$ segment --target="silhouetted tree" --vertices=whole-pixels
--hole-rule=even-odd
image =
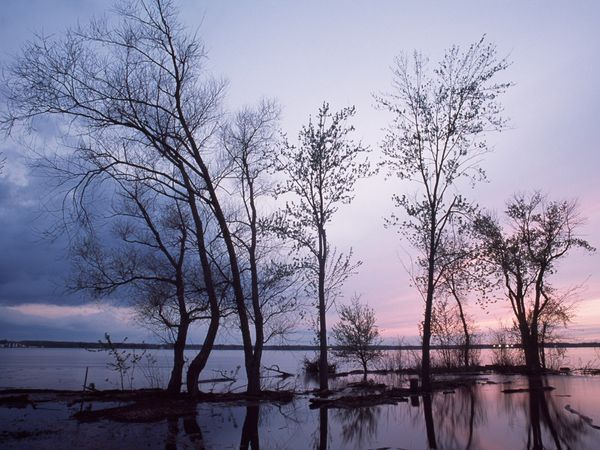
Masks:
[[[328,389],[327,336],[326,313],[347,277],[361,264],[351,262],[352,252],[348,254],[338,253],[332,248],[327,233],[327,228],[341,204],[347,204],[352,201],[355,184],[361,178],[369,175],[369,162],[361,155],[369,150],[350,139],[349,135],[355,128],[346,123],[355,113],[354,107],[345,108],[333,114],[328,104],[324,102],[315,121],[309,118],[309,123],[299,133],[299,143],[297,147],[285,140],[281,146],[277,168],[286,178],[279,190],[280,194],[291,193],[295,196],[286,203],[285,214],[273,223],[278,233],[293,241],[293,252],[306,252],[300,262],[307,270],[307,280],[310,293],[316,296],[318,315],[320,356],[319,363],[320,390]]]
[[[110,296],[117,290],[126,291],[142,323],[160,333],[166,331],[168,340],[173,343],[173,367],[167,390],[180,393],[184,363],[184,352],[189,329],[194,321],[211,319],[210,309],[198,261],[191,238],[189,214],[181,202],[158,194],[146,184],[136,181],[117,180],[119,201],[114,202],[103,218],[95,219],[82,228],[83,237],[72,241],[71,248],[74,264],[73,289],[90,291],[96,297]],[[97,229],[112,224],[112,233],[99,235]],[[221,280],[221,291],[226,291],[226,283]],[[203,347],[211,349],[210,342],[205,342]],[[218,324],[220,313],[214,317]]]
[[[476,242],[473,236],[472,225],[470,221],[449,228],[440,244],[438,261],[440,265],[439,296],[441,302],[446,302],[446,298],[451,298],[456,305],[456,311],[446,303],[443,309],[454,314],[459,318],[462,329],[463,338],[462,342],[455,342],[463,347],[462,354],[462,365],[469,366],[472,362],[471,358],[474,323],[469,319],[466,308],[469,299],[473,298],[483,307],[494,301],[487,293],[494,287],[486,271],[486,266],[479,261]],[[435,304],[433,318],[435,320]],[[421,285],[426,284],[422,280]]]
[[[575,316],[577,288],[572,288],[561,294],[557,292],[549,296],[550,300],[540,315],[540,364],[543,369],[550,367],[557,370],[559,363],[567,350],[564,348],[558,348],[550,349],[549,346],[553,343],[559,341],[561,338],[559,331],[561,328],[565,329]],[[551,355],[550,362],[547,357],[547,351]]]
[[[425,301],[422,348],[422,382],[425,389],[430,387],[430,348],[432,309],[436,291],[444,268],[439,259],[439,249],[451,223],[460,221],[461,216],[472,212],[473,206],[458,192],[462,182],[472,183],[485,177],[479,163],[483,155],[489,151],[483,136],[489,131],[503,129],[505,121],[501,118],[498,97],[510,84],[496,82],[497,74],[507,67],[506,59],[498,59],[495,47],[481,40],[464,51],[455,46],[450,48],[436,68],[431,71],[427,69],[427,59],[417,52],[411,60],[404,56],[396,58],[393,74],[393,92],[376,99],[380,107],[391,112],[394,117],[382,146],[385,159],[383,163],[389,175],[420,184],[422,188],[413,195],[394,195],[395,206],[404,210],[407,220],[393,214],[386,222],[388,226],[398,226],[414,247],[421,252],[419,267],[424,267]]]
[[[487,261],[495,270],[495,274],[502,282],[504,293],[510,303],[525,355],[525,360],[528,370],[532,372],[540,372],[540,328],[544,320],[562,321],[561,314],[553,314],[560,311],[557,301],[561,298],[548,279],[557,272],[557,263],[573,250],[579,248],[588,251],[594,251],[593,247],[578,234],[583,222],[575,201],[548,201],[539,192],[529,196],[518,194],[507,203],[506,215],[509,221],[506,229],[490,214],[482,214],[475,220],[475,228],[481,240],[483,254]]]
[[[230,294],[238,316],[248,382],[248,393],[260,392],[260,378],[255,369],[259,356],[254,353],[241,264],[227,209],[231,196],[221,185],[224,175],[215,148],[223,114],[221,107],[225,83],[207,76],[204,65],[206,53],[197,35],[188,33],[178,20],[175,4],[170,0],[132,0],[115,5],[116,16],[110,20],[93,20],[88,27],[81,26],[69,31],[61,38],[36,38],[25,47],[21,55],[6,72],[5,85],[7,109],[0,122],[8,132],[16,122],[29,122],[38,116],[49,115],[59,116],[69,122],[68,133],[77,137],[77,144],[71,159],[80,170],[71,178],[75,185],[71,198],[77,203],[94,179],[107,177],[150,181],[158,193],[184,202],[190,215],[191,227],[212,316],[218,316],[219,293],[213,275],[213,265],[208,249],[207,225],[202,211],[208,211],[224,250],[224,274],[230,285]],[[193,381],[206,362],[207,355],[203,349],[201,358],[191,362],[188,372],[188,392],[195,394],[198,388]],[[207,333],[207,342],[214,342],[218,328],[216,320],[211,320]],[[80,207],[80,218],[85,221],[88,211]]]
[[[270,215],[265,213],[264,198],[274,194],[273,185],[268,176],[274,160],[273,154],[276,150],[274,137],[277,131],[279,108],[274,102],[263,100],[255,107],[242,109],[222,129],[222,146],[226,177],[231,183],[230,192],[241,201],[238,209],[228,216],[229,226],[239,259],[240,269],[247,304],[249,327],[253,326],[254,336],[251,366],[254,379],[259,380],[263,345],[275,337],[283,338],[296,322],[291,318],[292,313],[300,313],[297,292],[301,287],[299,270],[296,265],[287,263],[281,252],[279,243],[268,227]]]
[[[374,347],[381,344],[382,340],[379,334],[379,330],[375,322],[375,315],[373,309],[359,302],[359,297],[355,296],[349,305],[340,305],[338,312],[341,320],[333,326],[332,331],[333,337],[337,344],[340,348],[335,352],[337,356],[350,361],[358,361],[361,365],[363,369],[363,378],[366,382],[367,374],[368,364],[381,358],[382,352]]]
[[[464,350],[467,346],[465,340],[466,339],[463,328],[463,318],[467,323],[468,335],[471,339],[473,332],[473,323],[466,316],[462,318],[458,305],[449,298],[446,297],[437,299],[433,307],[432,318],[432,342],[436,345],[441,347],[436,352],[440,357],[438,363],[443,367],[457,367],[464,363]]]

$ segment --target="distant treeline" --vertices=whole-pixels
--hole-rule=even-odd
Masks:
[[[103,342],[52,341],[40,340],[24,340],[18,341],[0,340],[0,347],[24,347],[47,348],[70,348],[101,349],[108,348],[107,344]],[[119,342],[113,342],[114,347],[125,349],[172,349],[174,345],[170,344]],[[263,349],[268,350],[297,351],[318,351],[320,347],[313,345],[266,345]],[[562,342],[558,343],[546,344],[547,348],[579,348],[600,347],[600,342],[589,342],[577,343]],[[379,345],[373,347],[382,350],[421,350],[421,345]],[[243,350],[243,345],[225,344],[217,344],[212,347],[216,350]],[[484,349],[492,349],[497,347],[497,344],[478,344],[470,346],[473,348]],[[441,349],[462,348],[461,346],[453,345],[446,346],[432,346],[431,349]],[[186,349],[195,350],[201,349],[201,345],[186,345]],[[332,349],[338,349],[340,346],[328,346]],[[510,347],[521,347],[518,343]]]

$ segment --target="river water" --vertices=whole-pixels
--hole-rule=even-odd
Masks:
[[[93,383],[99,389],[120,388],[120,379],[118,371],[109,366],[115,360],[106,352],[81,349],[21,348],[0,348],[0,389],[13,388],[62,389],[78,389],[82,387],[87,369],[88,375],[87,383]],[[124,388],[165,387],[169,377],[172,358],[172,352],[168,350],[149,350],[140,360],[134,368],[124,375]],[[245,374],[243,366],[243,352],[239,350],[214,350],[200,379],[213,379],[227,376],[237,379],[233,385],[227,385],[227,389],[241,388],[245,382]],[[292,383],[298,387],[312,387],[311,380],[302,376],[302,362],[305,357],[315,358],[315,351],[266,350],[263,356],[263,366],[268,367],[275,365],[280,369],[298,376],[286,383]],[[576,368],[588,366],[600,366],[600,356],[597,348],[573,348],[567,350],[566,355],[555,365]],[[386,360],[402,360],[402,364],[409,365],[418,357],[418,351],[397,353],[389,351]],[[494,360],[493,350],[483,350],[480,356],[481,364],[489,364]],[[268,376],[274,372],[265,371],[263,382],[267,387],[276,381]],[[218,389],[221,383],[206,383],[203,390]],[[338,361],[338,368],[342,370],[357,368]],[[195,355],[196,351],[186,351],[185,356],[190,361]],[[140,355],[142,351],[136,350],[136,354]],[[381,361],[380,368],[386,363]]]
[[[528,389],[532,381],[523,376],[513,375],[486,374],[474,376],[473,385],[408,400],[397,404],[343,409],[309,409],[309,395],[301,395],[289,404],[198,404],[196,416],[173,418],[156,423],[125,424],[110,422],[78,424],[68,418],[81,406],[49,403],[43,408],[19,410],[0,408],[0,420],[9,430],[0,432],[0,448],[22,448],[23,442],[11,437],[34,426],[34,437],[27,441],[28,448],[52,448],[56,450],[71,448],[125,449],[129,448],[180,449],[192,448],[233,449],[252,444],[254,449],[373,449],[390,448],[413,449],[567,449],[596,450],[600,441],[600,377],[577,375],[551,375],[537,381],[554,389],[545,391],[506,393],[505,389]],[[88,367],[88,383],[93,382],[99,388],[114,387],[121,382],[106,365],[110,360],[106,353],[74,349],[0,349],[0,387],[79,389]],[[238,351],[214,351],[203,379],[233,372],[242,364],[242,353]],[[278,364],[280,369],[300,375],[302,357],[313,352],[266,351],[263,365]],[[595,349],[571,349],[563,363],[574,368],[597,362]],[[170,351],[155,351],[154,377],[168,378]],[[287,388],[305,389],[315,382],[299,375],[285,381]],[[143,387],[149,383],[140,362],[132,382],[135,387]],[[400,386],[407,385],[407,378],[396,376],[377,380]],[[236,383],[227,385],[227,389],[244,389],[243,369],[239,369]],[[205,383],[202,390],[222,390],[224,383]],[[264,378],[264,385],[275,387],[278,382],[276,378]],[[333,388],[348,382],[348,378],[336,379]],[[491,355],[482,354],[482,360],[491,359]]]

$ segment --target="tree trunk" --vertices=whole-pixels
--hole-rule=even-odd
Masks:
[[[256,355],[246,364],[246,371],[248,379],[247,390],[246,392],[251,395],[258,395],[261,391],[260,368],[260,358],[257,358]]]
[[[540,358],[541,367],[542,369],[546,369],[547,368],[546,363],[546,358],[545,347],[546,341],[545,339],[547,331],[547,323],[543,323],[542,326],[542,330],[540,334],[539,356]]]
[[[329,370],[327,354],[327,341],[326,314],[324,301],[319,300],[319,315],[320,329],[319,333],[320,345],[319,372],[320,390],[324,391],[328,390],[328,372]]]
[[[527,371],[533,374],[539,373],[541,369],[539,354],[539,344],[536,337],[531,335],[524,341],[524,346],[525,360],[527,368]]]
[[[465,367],[468,367],[470,362],[469,360],[470,350],[470,339],[471,337],[469,332],[468,327],[462,306],[462,304],[455,291],[453,294],[459,308],[459,313],[462,325],[465,338],[465,343],[464,348],[463,359]]]
[[[430,351],[431,329],[431,320],[433,301],[433,261],[430,261],[430,264],[428,278],[428,287],[426,300],[425,311],[423,326],[422,356],[421,377],[421,385],[423,390],[428,391],[431,389],[431,372]]]
[[[427,288],[425,311],[423,326],[422,359],[421,374],[421,385],[423,390],[427,391],[431,391],[431,370],[430,351],[431,329],[431,324],[434,293],[435,252],[434,246],[436,235],[436,216],[434,207],[431,215],[430,244],[428,259]]]
[[[178,327],[177,336],[173,349],[173,366],[167,389],[168,392],[173,394],[180,393],[182,384],[182,378],[184,363],[185,365],[184,353],[187,337],[188,330],[190,325],[189,320],[182,318]]]
[[[199,375],[205,366],[213,347],[219,325],[220,315],[218,311],[212,313],[208,330],[201,348],[199,352],[189,365],[186,379],[188,395],[195,396],[199,393],[198,386]]]
[[[319,320],[319,332],[320,354],[319,372],[320,390],[324,391],[328,390],[328,372],[329,370],[327,354],[327,337],[326,314],[325,277],[327,250],[327,244],[325,230],[321,228],[319,231],[319,279],[318,292],[319,302],[318,306]]]
[[[362,362],[363,368],[363,381],[367,382],[367,371],[368,373],[367,362],[365,361]]]

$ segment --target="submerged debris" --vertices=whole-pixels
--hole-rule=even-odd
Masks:
[[[507,394],[518,393],[528,392],[545,391],[550,391],[555,389],[554,387],[550,386],[539,386],[541,387],[529,388],[525,388],[505,389],[500,392],[502,392]]]
[[[582,414],[576,410],[572,408],[568,403],[565,407],[566,410],[576,415],[577,415],[585,422],[590,426],[595,429],[600,429],[600,426],[595,425],[593,424],[593,420],[589,417]]]
[[[293,399],[295,393],[288,391],[270,391],[266,390],[257,395],[251,395],[243,393],[201,393],[193,398],[185,394],[174,395],[163,391],[131,391],[129,396],[121,396],[117,399],[130,403],[121,406],[96,410],[83,410],[76,413],[72,417],[81,422],[90,422],[107,419],[122,422],[134,422],[138,423],[159,421],[172,417],[179,417],[196,414],[197,406],[201,402],[220,403],[238,402],[242,403],[266,401],[280,403],[287,403]]]

